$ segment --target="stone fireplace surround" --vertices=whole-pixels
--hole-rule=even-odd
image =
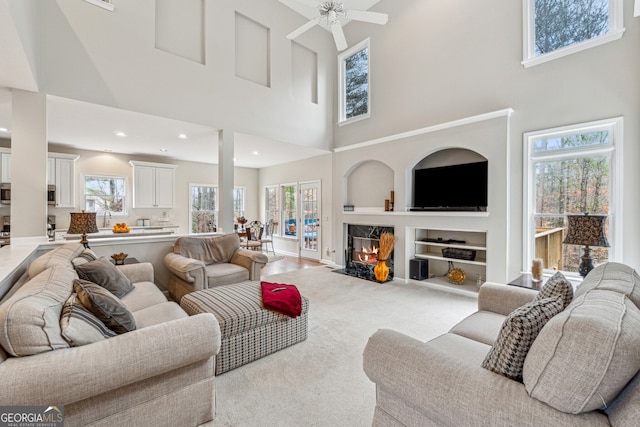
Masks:
[[[336,272],[371,281],[377,281],[374,275],[373,269],[377,263],[377,257],[376,255],[380,237],[385,232],[394,233],[394,227],[372,225],[350,224],[346,224],[345,260],[345,268],[336,270]],[[389,271],[389,275],[387,281],[392,281],[394,270],[393,251],[386,261]]]

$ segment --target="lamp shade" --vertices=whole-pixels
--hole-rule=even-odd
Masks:
[[[609,247],[609,243],[607,239],[605,229],[606,215],[593,215],[586,214],[582,215],[568,215],[568,231],[563,243],[568,244],[592,246]]]
[[[67,233],[72,234],[79,234],[98,233],[99,231],[96,222],[96,212],[87,212],[83,211],[79,213],[70,213],[71,217],[70,225]]]

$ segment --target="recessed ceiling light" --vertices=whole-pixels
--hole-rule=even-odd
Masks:
[[[125,133],[121,131],[115,131],[114,134],[119,137],[122,137],[123,138],[127,136],[126,133]]]
[[[178,135],[179,140],[180,139],[184,139],[182,140],[188,139],[188,136],[186,134],[182,133]]]
[[[259,152],[257,151],[253,151],[253,153],[251,154],[255,155],[259,155]]]
[[[162,152],[166,152],[169,151],[165,148],[161,148],[160,151]]]

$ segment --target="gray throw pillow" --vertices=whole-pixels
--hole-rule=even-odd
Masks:
[[[76,266],[76,270],[80,278],[94,283],[103,287],[115,295],[116,297],[121,298],[133,289],[131,282],[122,272],[105,257]]]
[[[79,303],[77,296],[74,292],[68,299],[63,307],[60,322],[62,336],[72,346],[80,346],[103,340],[118,335],[111,330],[94,315]]]
[[[560,301],[563,305],[563,309],[569,305],[573,299],[574,294],[572,285],[565,277],[562,273],[558,271],[552,277],[547,280],[534,300],[541,300],[547,298],[560,297]]]
[[[522,306],[513,311],[504,321],[497,339],[487,355],[481,366],[486,369],[518,381],[522,381],[523,368],[525,359],[534,341],[546,323],[554,316],[562,311],[564,307],[559,297],[555,297],[532,301]]]
[[[99,319],[111,330],[119,334],[125,333],[136,329],[135,319],[130,311],[125,307],[123,303],[110,292],[97,284],[81,279],[75,279],[72,284],[81,304]]]

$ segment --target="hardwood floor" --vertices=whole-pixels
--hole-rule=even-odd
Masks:
[[[315,267],[326,265],[317,261],[302,258],[292,257],[285,257],[284,259],[268,263],[261,271],[261,276],[263,277],[268,275],[281,273]]]

